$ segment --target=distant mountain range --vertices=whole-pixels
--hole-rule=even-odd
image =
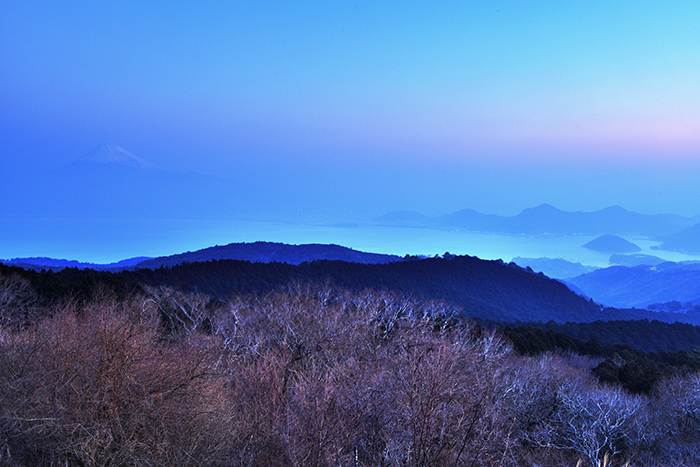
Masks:
[[[509,265],[499,261],[484,261],[477,258],[447,255],[443,258],[424,259],[365,253],[336,245],[287,245],[279,243],[257,242],[231,244],[160,258],[134,258],[107,265],[99,265],[47,258],[18,258],[4,263],[37,271],[53,269],[56,276],[41,274],[41,281],[48,290],[59,291],[84,273],[85,280],[90,281],[103,271],[117,273],[104,276],[108,282],[125,279],[130,282],[170,286],[187,291],[197,291],[224,298],[232,293],[263,292],[292,281],[333,282],[341,286],[356,289],[372,288],[393,290],[429,299],[444,299],[463,306],[468,316],[499,321],[588,321],[618,319],[657,319],[669,322],[679,321],[700,324],[700,315],[693,303],[700,304],[700,263],[663,263],[653,267],[610,267],[567,278],[564,285],[536,271],[543,268],[553,276],[569,276],[575,272],[588,271],[588,267],[558,259],[538,259],[516,258]],[[64,277],[65,267],[91,268],[83,273],[71,271]],[[653,304],[661,312],[643,310]],[[602,310],[602,305],[618,308]],[[77,287],[87,286],[80,280]]]
[[[186,262],[170,267],[128,269],[115,273],[86,270],[63,270],[51,273],[27,270],[0,265],[0,275],[18,274],[25,277],[45,300],[51,302],[67,297],[75,299],[87,298],[102,285],[115,288],[119,295],[146,285],[168,287],[187,292],[197,292],[222,300],[237,294],[263,293],[293,284],[330,284],[358,292],[369,289],[396,292],[422,300],[443,300],[462,307],[464,316],[499,322],[531,321],[582,322],[639,319],[656,319],[668,322],[700,323],[700,314],[656,312],[644,310],[606,308],[576,294],[560,282],[510,263],[481,260],[475,257],[446,255],[442,258],[423,258],[409,257],[404,260],[378,264],[323,260],[291,264],[279,262],[255,262],[225,259],[200,262]]]
[[[634,254],[630,255],[612,254],[610,262],[617,265],[606,268],[596,268],[560,259],[544,258],[513,258],[513,262],[522,267],[529,267],[535,272],[541,272],[566,284],[571,290],[606,306],[622,308],[637,308],[676,311],[691,309],[700,304],[700,262],[669,262],[655,256]],[[661,306],[672,302],[679,302],[678,310],[674,310],[672,306]]]
[[[25,190],[9,189],[0,183],[0,216],[45,217],[176,218],[260,218],[262,212],[271,217],[279,216],[286,208],[270,208],[270,200],[242,175],[238,181],[195,174],[172,174],[117,146],[105,144],[97,147],[80,158],[54,171],[24,181]],[[539,236],[580,234],[610,236],[646,236],[662,243],[656,248],[700,255],[700,216],[688,217],[670,214],[645,215],[628,211],[621,207],[615,206],[592,212],[565,212],[547,204],[523,210],[515,216],[498,216],[467,209],[443,216],[430,217],[414,211],[392,212],[374,220],[372,225],[387,225]],[[651,304],[679,301],[700,302],[700,268],[686,263],[665,263],[662,259],[648,255],[613,255],[609,262],[626,266],[647,265],[629,268],[616,267],[592,271],[585,266],[556,259],[514,258],[517,264],[566,281],[575,289],[604,305],[624,307],[645,307]],[[336,245],[287,245],[279,243],[256,242],[251,244],[238,243],[158,258],[132,258],[109,264],[83,263],[66,259],[40,258],[16,258],[2,262],[36,270],[72,267],[111,271],[139,268],[175,267],[180,264],[218,260],[243,260],[259,263],[277,262],[295,265],[316,260],[336,260],[354,263],[379,264],[402,262],[402,257],[360,252]],[[612,252],[620,252],[620,248],[608,248]]]
[[[609,260],[610,265],[633,267],[644,265],[649,266],[654,266],[668,261],[656,256],[643,254],[612,254]]]
[[[622,308],[646,308],[650,305],[678,301],[685,303],[690,301],[700,304],[700,263],[678,263],[664,262],[658,258],[646,255],[613,255],[610,260],[624,263],[647,262],[658,266],[616,267],[600,269],[560,259],[544,258],[512,258],[515,264],[563,281],[571,290],[604,305]],[[256,263],[277,263],[294,265],[319,260],[330,260],[361,264],[384,264],[404,261],[408,259],[393,255],[367,253],[336,245],[311,244],[295,245],[267,242],[236,243],[156,258],[136,257],[109,264],[99,264],[41,257],[1,260],[2,263],[37,271],[46,270],[59,271],[65,268],[91,269],[99,271],[117,272],[126,270],[168,268],[190,263],[229,260],[241,260]]]
[[[640,235],[658,239],[678,232],[700,222],[700,216],[688,217],[671,214],[646,215],[628,211],[621,207],[615,206],[592,212],[572,212],[562,211],[548,204],[544,204],[533,208],[529,208],[514,216],[501,216],[489,214],[483,214],[471,209],[462,210],[445,216],[429,217],[417,212],[409,211],[391,212],[374,220],[376,224],[421,227],[461,229],[465,230],[497,233],[539,235],[554,234],[583,234]]]
[[[287,190],[282,194],[272,194],[244,172],[235,180],[192,173],[170,173],[116,145],[104,143],[74,161],[55,170],[30,176],[21,181],[26,189],[18,190],[16,185],[0,184],[0,216],[26,217],[193,218],[234,218],[239,219],[308,221],[294,193]],[[376,219],[371,224],[437,228],[512,234],[541,235],[554,234],[639,235],[665,242],[659,248],[688,252],[700,252],[700,216],[688,217],[672,214],[645,215],[628,211],[621,207],[614,206],[592,212],[566,212],[545,204],[523,210],[515,216],[499,216],[466,209],[442,216],[430,217],[414,211],[391,212]],[[327,222],[318,217],[313,222]],[[692,227],[685,235],[680,232]]]
[[[75,260],[59,259],[44,257],[27,257],[23,258],[1,259],[0,263],[38,271],[44,270],[58,271],[65,268],[92,269],[102,271],[119,271],[133,267],[146,260],[153,259],[149,257],[136,257],[127,259],[112,263],[105,264],[85,262],[80,262]]]
[[[664,239],[660,246],[652,247],[662,250],[676,251],[689,254],[700,254],[700,224],[695,224],[675,234],[670,235]]]
[[[700,303],[700,262],[685,262],[681,263],[665,262],[654,266],[642,265],[634,267],[615,266],[597,270],[579,276],[567,278],[566,282],[572,284],[586,295],[594,300],[607,306],[647,308],[649,305],[674,301]]]
[[[172,173],[115,145],[103,144],[70,163],[50,171],[36,173],[23,182],[27,188],[21,191],[0,185],[0,195],[3,202],[0,206],[0,216],[27,217],[49,217],[172,218],[182,217],[197,218],[263,218],[263,214],[276,218],[282,218],[288,208],[279,207],[251,181],[242,174],[237,180],[233,180],[193,173]]]
[[[217,260],[241,260],[259,263],[268,263],[273,262],[295,264],[318,260],[334,260],[365,264],[383,264],[404,260],[400,257],[395,255],[367,253],[336,245],[314,244],[293,245],[269,242],[257,242],[253,243],[234,243],[222,246],[215,246],[196,251],[155,258],[141,257],[126,259],[115,263],[105,264],[88,263],[71,260],[40,257],[28,258],[15,258],[7,260],[0,260],[2,263],[39,271],[43,269],[56,271],[67,268],[91,269],[116,272],[127,269],[170,267],[185,263],[201,262]]]
[[[565,279],[577,276],[591,272],[597,269],[596,267],[584,265],[572,262],[559,258],[548,258],[544,257],[538,258],[514,257],[512,262],[523,268],[529,268],[536,272],[541,272],[549,277],[559,279]]]

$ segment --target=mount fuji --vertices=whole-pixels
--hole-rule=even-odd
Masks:
[[[243,181],[237,181],[194,173],[171,173],[146,160],[114,144],[102,144],[73,161],[56,169],[26,178],[23,190],[5,190],[0,185],[0,194],[5,202],[0,208],[0,216],[26,217],[138,218],[236,218],[253,216],[260,211],[253,187]]]
[[[110,165],[114,164],[141,169],[157,170],[161,170],[158,166],[139,157],[129,152],[118,146],[111,144],[101,144],[73,163],[74,164],[86,163],[91,164],[106,164]]]

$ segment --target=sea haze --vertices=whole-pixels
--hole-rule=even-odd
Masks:
[[[221,177],[172,173],[116,145],[102,144],[71,162],[36,176],[29,190],[19,191],[7,186],[0,186],[5,203],[0,214],[0,258],[46,257],[104,264],[139,256],[164,256],[230,243],[264,241],[298,244],[336,244],[367,252],[400,255],[439,255],[449,253],[510,261],[513,257],[560,258],[589,266],[606,267],[611,254],[625,251],[598,251],[582,246],[605,234],[618,234],[622,242],[632,241],[641,248],[640,254],[676,261],[700,258],[678,248],[673,251],[653,250],[667,236],[693,227],[700,219],[675,215],[643,215],[615,206],[592,212],[568,212],[547,204],[527,208],[514,216],[502,216],[465,209],[443,216],[430,216],[415,212],[390,212],[372,219],[366,216],[344,217],[315,210],[304,212],[293,198],[278,202],[285,194],[277,193],[275,199],[264,196],[265,187]]]
[[[562,258],[574,262],[601,267],[609,266],[610,254],[585,249],[582,245],[594,239],[595,235],[555,235],[543,237],[528,235],[513,235],[408,227],[366,225],[342,226],[220,219],[162,218],[23,218],[0,218],[0,259],[40,256],[98,263],[109,263],[137,256],[157,257],[237,242],[267,241],[294,244],[319,243],[336,244],[367,252],[400,255],[441,255],[445,253],[476,256],[485,259],[501,259],[508,262],[516,256]],[[659,256],[671,261],[700,260],[699,256],[649,249],[658,242],[641,238],[632,240],[642,248],[642,252]]]

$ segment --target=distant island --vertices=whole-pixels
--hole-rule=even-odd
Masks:
[[[641,248],[635,244],[615,235],[603,235],[583,245],[583,247],[595,251],[611,253],[629,253],[641,251]]]

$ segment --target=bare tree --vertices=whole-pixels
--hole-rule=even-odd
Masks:
[[[636,431],[635,418],[643,406],[641,398],[624,393],[622,389],[596,386],[586,386],[576,381],[567,381],[556,392],[555,409],[551,417],[539,426],[533,434],[531,439],[540,446],[553,449],[574,451],[585,456],[593,467],[608,466],[610,461],[620,458],[638,439]]]
[[[227,430],[220,414],[227,412],[218,393],[220,388],[210,371],[210,356],[206,350],[210,345],[187,342],[165,346],[159,343],[154,322],[142,313],[138,303],[117,306],[94,303],[74,314],[65,309],[29,329],[18,332],[3,331],[5,338],[0,343],[0,418],[3,438],[10,441],[6,451],[26,465],[72,465],[95,466],[138,465],[166,466],[171,465],[200,465],[220,456]]]
[[[0,324],[15,326],[19,325],[23,326],[28,324],[32,319],[34,314],[33,312],[39,301],[38,296],[28,280],[16,274],[6,275],[0,275]]]
[[[174,336],[180,334],[188,335],[197,331],[211,331],[211,321],[206,307],[210,300],[207,296],[200,294],[185,294],[168,287],[145,287],[149,295],[143,302],[143,308],[147,310],[154,307],[160,319],[162,329],[166,334]]]

